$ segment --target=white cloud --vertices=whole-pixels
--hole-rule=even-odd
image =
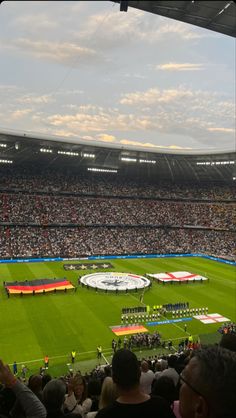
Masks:
[[[73,67],[76,67],[82,64],[88,64],[99,60],[100,56],[94,49],[83,47],[75,43],[69,42],[40,41],[23,38],[19,38],[19,39],[0,42],[0,47],[6,49],[17,49],[22,53],[26,53],[32,55],[38,59],[48,60],[66,65]]]
[[[20,97],[17,98],[16,101],[24,104],[44,104],[53,102],[56,100],[51,96],[53,95],[44,95],[38,96],[31,94],[27,94],[29,95],[24,95]]]
[[[164,23],[167,20],[165,19],[163,23],[163,24],[160,25],[158,30],[156,34],[153,34],[153,38],[157,40],[158,39],[166,38],[168,36],[172,36],[170,37],[176,36],[186,41],[191,40],[200,39],[205,37],[212,36],[216,37],[218,35],[212,34],[209,33],[209,32],[201,30],[193,26],[187,25],[186,23],[182,22],[173,21],[169,20],[168,23]]]
[[[207,131],[214,132],[230,133],[235,133],[235,129],[231,128],[217,127],[211,127],[206,129],[209,130]]]
[[[160,149],[172,149],[185,150],[189,150],[193,148],[189,147],[185,147],[174,145],[157,145],[153,143],[147,142],[136,141],[127,139],[123,139],[119,141],[120,144],[127,145],[131,145],[137,147],[137,146],[140,147]]]
[[[167,63],[165,64],[161,64],[156,66],[157,71],[158,70],[171,71],[197,71],[202,70],[206,67],[202,64],[186,63]]]
[[[167,24],[167,19],[130,8],[129,13],[121,13],[117,10],[112,10],[105,13],[97,13],[90,16],[89,20],[85,20],[84,25],[80,27],[79,31],[72,31],[72,35],[79,39],[103,49],[118,47],[123,47],[137,42],[143,41],[149,44],[159,41],[165,41],[178,38],[183,41],[188,41],[197,40],[206,37],[211,37],[216,35],[193,26],[187,25],[185,23],[169,20]]]
[[[14,110],[16,111],[12,112],[11,117],[13,119],[19,119],[23,118],[33,111],[34,110],[29,108],[27,109],[22,109]]]
[[[105,142],[114,142],[116,141],[116,137],[114,135],[104,134],[100,134],[98,135],[97,136],[98,140]]]
[[[161,90],[156,88],[152,88],[143,92],[139,91],[132,93],[128,93],[123,95],[123,97],[120,101],[121,104],[129,105],[133,106],[138,105],[151,105],[155,103],[168,103],[174,101],[178,99],[189,98],[193,97],[193,92],[189,90],[181,88],[177,89],[171,89]]]
[[[92,135],[96,134],[97,139],[109,142],[114,142],[114,132],[132,132],[134,136],[139,132],[145,132],[145,137],[162,134],[169,135],[179,135],[183,138],[192,138],[196,141],[204,143],[214,139],[221,140],[220,134],[228,133],[224,140],[232,143],[234,134],[233,124],[234,114],[234,108],[232,100],[223,98],[220,94],[212,92],[197,90],[191,90],[179,85],[178,89],[149,89],[145,91],[137,91],[133,93],[128,93],[123,95],[120,103],[132,108],[132,112],[130,112],[115,108],[107,108],[90,104],[78,107],[77,112],[65,114],[54,114],[47,118],[50,127],[60,127],[60,129],[66,129],[79,135]],[[220,120],[225,128],[218,128]],[[147,143],[144,138],[144,143]]]

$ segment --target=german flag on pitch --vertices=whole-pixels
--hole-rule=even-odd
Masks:
[[[115,326],[111,327],[111,329],[115,335],[119,336],[131,334],[141,333],[148,332],[148,329],[141,325],[129,325],[127,326]]]
[[[74,286],[65,278],[61,279],[40,279],[28,281],[18,282],[19,281],[11,282],[5,282],[5,287],[7,291],[11,294],[27,294],[38,293],[51,292],[55,290],[58,291],[63,291],[71,289],[74,289]]]

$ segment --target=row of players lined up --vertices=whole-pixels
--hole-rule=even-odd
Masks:
[[[154,305],[152,306],[152,310],[153,312],[158,311],[163,309],[167,311],[186,309],[189,309],[189,302],[178,302],[176,303],[171,303],[160,305]],[[145,306],[127,307],[122,308],[122,314],[139,313],[144,313],[148,312],[149,314],[150,309],[151,309],[149,305]]]
[[[122,308],[122,314],[142,313],[148,313],[148,315],[152,309],[153,314],[154,313],[159,311],[162,314],[172,310],[177,311],[175,310],[189,309],[189,302],[178,302],[176,303],[172,303],[160,305],[153,305],[152,308],[148,305],[145,306],[127,307]]]
[[[164,317],[167,312],[166,310],[165,313],[161,313],[159,310],[157,313],[149,314],[131,314],[121,315],[121,322],[124,323],[134,322],[149,321],[159,319],[164,315]],[[184,317],[187,315],[191,315],[208,314],[208,307],[201,307],[199,308],[194,308],[183,310],[171,311],[172,313],[172,318]]]

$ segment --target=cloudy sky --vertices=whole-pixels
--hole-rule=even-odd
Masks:
[[[72,142],[80,140],[87,141],[102,141],[108,143],[139,146],[156,150],[162,149],[218,149],[235,150],[235,124],[234,120],[235,106],[235,39],[230,37],[180,22],[130,8],[127,13],[119,12],[119,5],[108,1],[4,1],[0,7],[0,129],[11,129],[69,138]]]

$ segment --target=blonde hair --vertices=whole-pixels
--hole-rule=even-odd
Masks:
[[[101,394],[99,402],[99,409],[105,408],[106,407],[110,405],[117,399],[118,395],[117,387],[116,386],[111,377],[110,378],[109,376],[104,379],[102,386]]]

